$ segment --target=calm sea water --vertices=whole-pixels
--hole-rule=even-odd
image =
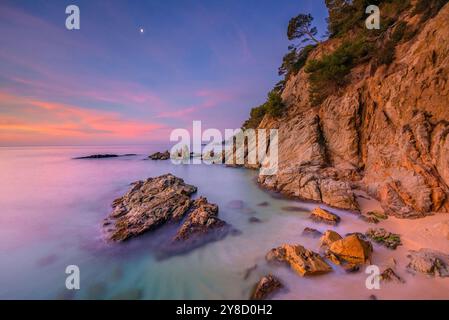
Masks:
[[[287,286],[276,298],[321,299],[367,299],[373,292],[365,288],[365,273],[347,274],[337,268],[331,274],[310,278],[300,278],[287,268],[268,266],[263,258],[269,249],[283,243],[300,243],[313,250],[318,250],[318,240],[301,236],[303,228],[309,225],[325,231],[324,226],[316,226],[307,219],[307,212],[316,205],[279,199],[257,187],[255,182],[256,172],[243,169],[232,169],[217,165],[172,165],[170,161],[143,161],[149,153],[162,149],[155,147],[72,147],[0,148],[0,299],[115,299],[247,299],[253,286],[261,276],[270,272],[276,274]],[[169,172],[183,178],[186,182],[198,186],[198,195],[203,195],[220,207],[220,217],[242,232],[238,235],[229,236],[222,240],[208,244],[188,253],[161,260],[157,259],[153,251],[159,238],[151,235],[145,235],[122,244],[111,244],[104,241],[102,234],[102,220],[109,214],[111,201],[126,192],[133,181],[160,175]],[[395,284],[374,294],[391,298],[415,297],[418,289],[421,297],[433,297],[425,288],[440,290],[442,284],[431,280],[422,282],[411,279],[407,290]],[[65,270],[67,265],[78,265],[81,272],[81,290],[71,292],[65,288]],[[75,160],[71,158],[95,153],[138,153],[135,157],[92,160]],[[366,229],[365,225],[347,213],[339,212],[352,224],[343,224],[336,229],[341,233]],[[245,210],[227,208],[227,203],[234,200],[244,200]],[[378,248],[377,260],[387,259],[390,254],[386,249]],[[256,265],[255,270],[244,280],[245,270]],[[257,216],[262,223],[249,223],[249,216]],[[286,206],[301,207],[302,211],[285,211]],[[267,207],[257,206],[264,201],[270,202]]]

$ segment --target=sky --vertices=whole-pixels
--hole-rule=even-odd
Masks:
[[[138,144],[169,141],[170,133],[175,128],[191,129],[193,120],[201,120],[203,129],[214,128],[221,130],[238,128],[248,116],[251,108],[264,102],[267,93],[281,79],[276,72],[290,43],[286,36],[286,29],[290,18],[300,13],[312,13],[321,36],[325,34],[327,12],[323,1],[311,0],[151,0],[143,1],[103,0],[0,0],[0,146],[69,145],[105,145]],[[76,4],[80,10],[80,30],[67,30],[65,26],[67,5]]]

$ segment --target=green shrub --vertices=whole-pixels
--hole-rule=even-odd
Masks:
[[[284,104],[281,97],[280,93],[275,90],[273,90],[269,92],[267,101],[265,104],[265,109],[268,114],[273,117],[280,117],[283,113],[285,105]]]
[[[345,78],[350,72],[353,67],[363,58],[368,56],[372,48],[372,46],[363,39],[361,39],[351,42],[345,42],[331,54],[325,56],[320,60],[310,60],[305,67],[305,72],[309,73],[311,103],[314,105],[318,105],[334,90],[335,86],[340,86],[344,85],[346,80]]]
[[[266,114],[276,118],[281,116],[285,110],[285,106],[282,100],[281,95],[279,91],[274,89],[268,93],[267,100],[265,103],[257,107],[251,109],[250,118],[244,122],[242,126],[244,129],[257,128],[263,119]]]
[[[315,47],[315,45],[307,45],[298,52],[294,49],[292,50],[283,57],[283,62],[279,70],[279,75],[285,74],[285,79],[288,79],[292,75],[296,75],[305,65],[307,60],[310,53]]]

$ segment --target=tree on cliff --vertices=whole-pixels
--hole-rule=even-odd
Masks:
[[[316,27],[312,27],[313,17],[309,14],[299,14],[299,15],[291,19],[288,26],[287,33],[288,39],[291,41],[297,39],[302,39],[301,42],[303,43],[307,42],[312,41],[317,44],[321,42],[316,39],[317,29]]]

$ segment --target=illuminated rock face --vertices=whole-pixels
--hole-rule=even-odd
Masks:
[[[276,120],[265,116],[259,128],[279,128],[279,170],[275,176],[259,176],[259,182],[265,187],[279,191],[286,195],[324,203],[337,208],[358,211],[359,207],[353,189],[362,189],[380,201],[386,213],[402,218],[416,218],[425,216],[433,212],[449,212],[449,70],[449,30],[446,25],[449,18],[449,3],[433,18],[425,22],[415,37],[398,45],[393,63],[388,66],[375,67],[373,61],[368,61],[353,68],[349,77],[349,84],[317,106],[311,106],[308,90],[309,86],[308,75],[302,70],[287,81],[282,97],[288,108],[284,116]],[[341,40],[333,39],[325,42],[313,51],[309,59],[318,58],[335,50]],[[419,23],[417,18],[406,14],[401,19],[411,25]]]
[[[272,262],[281,262],[289,264],[292,269],[296,271],[299,275],[304,276],[327,273],[333,270],[324,260],[320,255],[312,251],[307,249],[300,245],[289,245],[287,244],[280,247],[272,249],[267,253],[266,257],[267,261]]]

